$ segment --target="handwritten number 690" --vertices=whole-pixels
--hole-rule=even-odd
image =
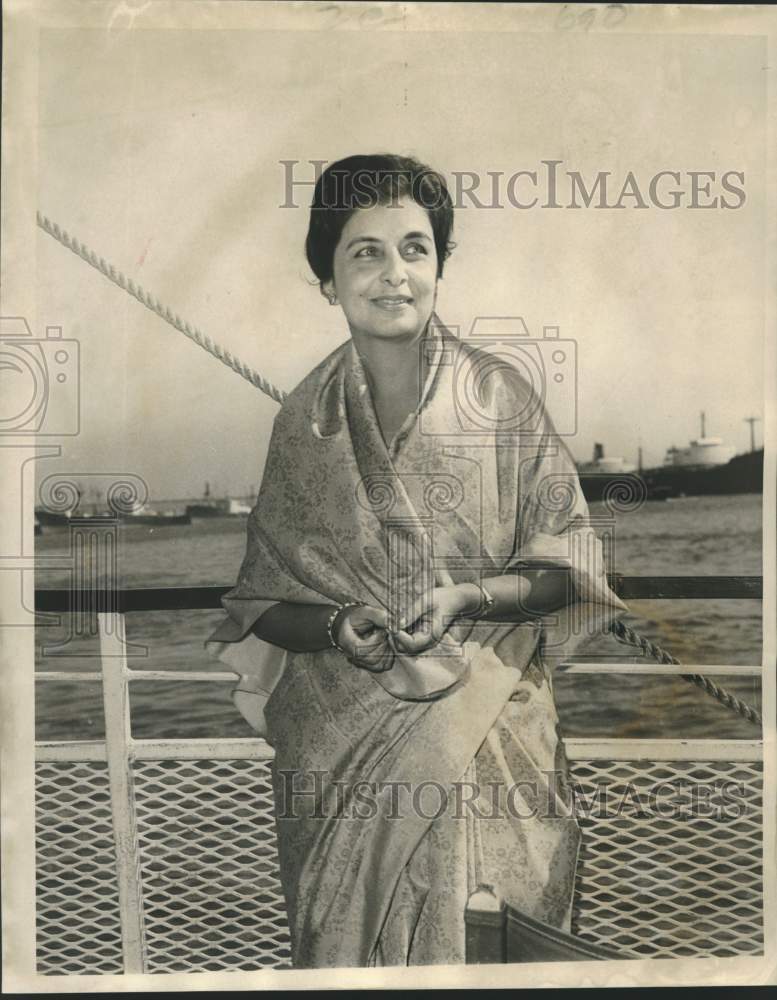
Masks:
[[[612,3],[602,7],[589,7],[581,9],[578,5],[565,4],[559,12],[556,25],[560,30],[578,30],[587,31],[596,24],[605,29],[613,28],[620,24],[628,16],[628,4]]]
[[[402,20],[404,16],[401,6],[387,8],[380,6],[370,6],[362,10],[342,6],[338,4],[330,4],[317,8],[320,15],[327,19],[322,26],[328,29],[342,26],[348,22],[355,23],[361,27],[378,27]]]

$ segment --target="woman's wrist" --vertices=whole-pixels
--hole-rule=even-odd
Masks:
[[[340,610],[339,605],[319,604],[311,605],[281,601],[273,605],[259,617],[250,630],[260,639],[294,652],[317,652],[331,648],[328,626],[328,622],[332,613]],[[336,624],[338,628],[342,620],[341,614]]]
[[[529,609],[532,585],[529,579],[521,574],[510,574],[483,580],[481,584],[470,582],[457,584],[455,588],[460,607],[459,616],[464,617],[487,618],[497,620],[513,621],[519,623],[535,616],[536,612]]]
[[[341,647],[338,640],[338,632],[344,618],[350,609],[363,606],[362,602],[346,602],[345,604],[332,606],[326,624],[326,631],[329,647],[337,649],[341,652],[345,652]]]

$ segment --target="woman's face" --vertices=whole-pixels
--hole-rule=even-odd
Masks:
[[[426,210],[410,198],[404,198],[391,205],[379,205],[355,211],[346,223],[334,254],[334,279],[323,286],[328,293],[334,291],[348,321],[352,334],[387,339],[394,339],[417,335],[425,328],[434,306],[437,277],[437,257],[432,229]]]

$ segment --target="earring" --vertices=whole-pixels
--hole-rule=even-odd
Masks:
[[[327,294],[327,299],[331,307],[337,304],[337,298],[335,292],[331,292]]]

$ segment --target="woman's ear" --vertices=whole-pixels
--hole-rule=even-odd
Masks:
[[[320,288],[322,295],[327,298],[329,304],[333,306],[337,304],[337,296],[334,287],[334,283],[332,279],[321,283]]]

